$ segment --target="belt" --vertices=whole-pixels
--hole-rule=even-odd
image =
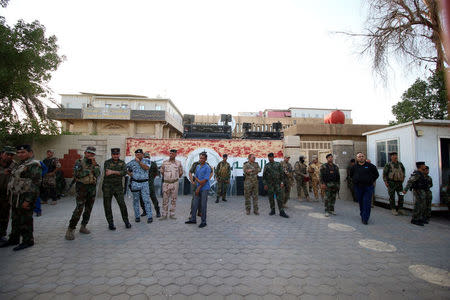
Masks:
[[[170,184],[178,182],[178,179],[173,179],[175,180],[164,180],[164,183],[169,183]]]
[[[138,180],[131,178],[131,181],[134,181],[140,183],[144,182],[148,182],[148,179]]]

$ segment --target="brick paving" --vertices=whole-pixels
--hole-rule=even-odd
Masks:
[[[93,232],[89,235],[82,235],[77,231],[75,241],[65,241],[64,236],[75,203],[73,197],[64,198],[57,206],[43,205],[43,216],[35,219],[35,246],[17,253],[8,248],[0,249],[0,299],[239,299],[353,299],[358,298],[381,299],[450,299],[450,289],[414,277],[408,268],[412,265],[426,265],[450,271],[450,221],[443,217],[432,219],[431,223],[423,227],[411,226],[409,217],[391,215],[389,210],[375,206],[368,226],[361,224],[358,207],[351,201],[338,200],[336,206],[337,215],[329,218],[314,218],[309,213],[323,213],[322,203],[289,201],[289,219],[268,215],[269,210],[267,197],[260,197],[260,216],[244,215],[244,197],[230,197],[228,202],[214,203],[213,198],[209,198],[207,227],[202,229],[197,226],[183,224],[189,212],[190,197],[182,196],[177,203],[177,220],[134,223],[131,199],[127,200],[132,229],[125,229],[116,202],[112,205],[117,231],[108,231],[101,199],[97,199],[88,228]],[[383,252],[363,248],[358,241],[368,239],[393,245],[397,251]]]

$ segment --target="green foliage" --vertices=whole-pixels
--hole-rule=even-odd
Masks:
[[[445,83],[444,73],[441,71],[437,71],[425,81],[418,78],[409,89],[402,94],[402,100],[392,107],[392,112],[396,118],[396,120],[389,123],[393,125],[420,119],[446,119],[448,114],[447,107],[447,93]]]

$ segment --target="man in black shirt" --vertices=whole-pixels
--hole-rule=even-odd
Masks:
[[[370,216],[371,208],[371,201],[374,190],[374,186],[375,182],[379,175],[377,168],[372,164],[366,161],[365,155],[360,152],[356,155],[357,163],[351,168],[350,173],[355,193],[356,198],[359,203],[360,209],[360,214],[363,224],[367,225]]]

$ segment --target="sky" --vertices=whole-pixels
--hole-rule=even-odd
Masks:
[[[286,109],[290,107],[331,108],[351,109],[354,124],[385,124],[394,119],[390,108],[401,99],[401,95],[421,74],[394,66],[394,72],[387,84],[378,80],[371,69],[370,58],[359,56],[358,42],[333,32],[338,31],[360,32],[363,28],[367,8],[359,0],[318,0],[314,1],[264,0],[159,0],[126,1],[104,0],[11,0],[7,8],[0,11],[10,25],[21,19],[30,22],[38,20],[45,26],[47,35],[56,35],[60,47],[59,53],[67,58],[53,75],[49,85],[58,100],[61,94],[84,92],[133,94],[151,97],[169,97],[183,114],[213,114],[261,111],[265,109]]]

